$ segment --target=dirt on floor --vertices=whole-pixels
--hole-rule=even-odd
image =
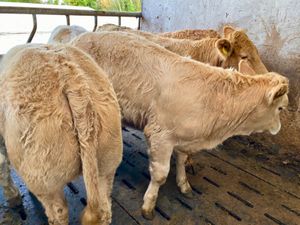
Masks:
[[[276,169],[282,175],[293,182],[300,184],[300,154],[295,151],[291,151],[289,152],[284,149],[281,149],[279,145],[275,144],[271,144],[271,145],[267,142],[260,142],[251,136],[236,136],[225,141],[219,148],[220,149],[225,151],[232,157],[240,157],[254,160],[268,166]]]

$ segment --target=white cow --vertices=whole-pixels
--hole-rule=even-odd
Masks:
[[[50,44],[69,43],[72,39],[83,33],[87,32],[88,31],[84,28],[80,26],[74,25],[69,26],[67,25],[59,25],[61,26],[57,26],[52,32],[48,41],[49,45]]]

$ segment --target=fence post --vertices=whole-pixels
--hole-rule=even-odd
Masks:
[[[121,26],[121,16],[118,16],[118,25]]]
[[[33,27],[29,37],[27,41],[27,43],[31,43],[32,40],[36,32],[37,28],[37,19],[36,14],[32,14],[33,20]]]
[[[66,19],[68,27],[70,24],[70,15],[66,15]]]
[[[98,24],[98,17],[96,16],[94,16],[94,25],[93,32],[96,31]]]

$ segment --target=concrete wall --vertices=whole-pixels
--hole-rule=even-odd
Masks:
[[[290,80],[290,106],[288,111],[284,113],[282,117],[283,127],[280,133],[276,136],[264,135],[255,137],[261,140],[265,143],[275,144],[285,151],[297,151],[300,147],[300,40],[300,1],[296,0],[208,0],[162,0],[158,1],[150,0],[143,0],[143,14],[142,29],[155,32],[171,31],[180,29],[193,28],[203,29],[212,28],[220,31],[224,24],[228,24],[245,29],[249,36],[258,47],[262,59],[267,67],[271,71],[275,71],[287,76]]]

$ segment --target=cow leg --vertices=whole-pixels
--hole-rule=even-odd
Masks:
[[[109,225],[111,222],[112,215],[111,210],[111,194],[113,186],[114,177],[115,175],[115,170],[113,173],[105,177],[105,180],[104,185],[105,183],[106,195],[104,200],[103,198],[103,203],[100,202],[100,205],[104,206],[104,207],[100,209],[103,211],[104,218],[103,216],[103,223],[100,224],[103,225]]]
[[[185,164],[187,160],[188,156],[187,154],[177,151],[176,154],[176,179],[178,187],[179,187],[182,194],[189,198],[193,196],[191,187],[188,181],[185,169]]]
[[[107,179],[108,179],[107,182],[107,195],[108,197],[109,207],[111,210],[111,194],[113,187],[113,183],[115,175],[115,171],[114,173],[108,176]]]
[[[4,144],[0,146],[0,184],[3,188],[4,192],[4,195],[7,200],[9,207],[16,207],[22,205],[22,199],[20,195],[19,191],[15,186],[11,178],[10,173],[10,166],[8,158],[6,154],[6,149],[4,145]]]
[[[50,194],[40,194],[36,195],[44,207],[48,220],[49,225],[68,225],[68,209],[66,201],[64,195],[63,190]]]
[[[87,206],[84,210],[81,220],[82,225],[109,225],[111,222],[112,215],[111,210],[111,199],[110,195],[112,188],[113,183],[114,173],[108,176],[100,176],[100,186],[98,187],[99,197],[98,208],[96,209],[92,209]]]
[[[159,187],[164,184],[168,175],[170,167],[170,161],[173,150],[173,145],[165,140],[161,140],[155,144],[151,142],[150,155],[150,164],[149,169],[150,167],[151,180],[146,192],[144,196],[144,202],[142,208],[142,213],[145,219],[153,219],[154,215],[154,209],[158,195]]]

